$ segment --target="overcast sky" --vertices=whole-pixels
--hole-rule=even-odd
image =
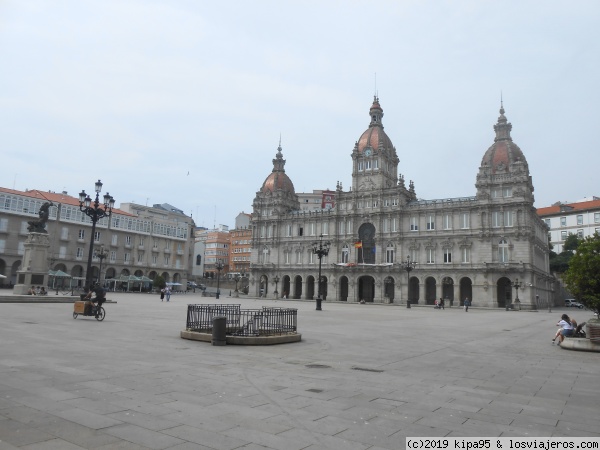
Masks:
[[[377,91],[384,113],[383,124],[400,157],[399,173],[414,181],[418,198],[431,199],[475,195],[475,180],[482,157],[493,141],[502,92],[507,119],[513,124],[512,138],[526,156],[533,179],[537,207],[599,195],[600,11],[599,1],[403,1],[320,1],[79,0],[67,1],[0,0],[0,187],[64,191],[75,196],[83,189],[91,193],[97,178],[118,202],[169,203],[192,215],[199,226],[233,225],[238,212],[251,212],[252,200],[273,167],[272,162],[281,136],[286,171],[298,192],[335,188],[339,180],[346,191],[351,185],[351,150],[369,123],[368,110]]]

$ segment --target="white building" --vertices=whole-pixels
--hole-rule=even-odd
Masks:
[[[251,294],[273,296],[276,289],[292,298],[316,298],[319,261],[313,250],[313,242],[320,240],[331,243],[329,254],[322,259],[321,289],[326,299],[353,302],[388,302],[430,304],[442,296],[456,305],[468,297],[474,306],[503,307],[519,299],[518,306],[531,309],[553,302],[553,279],[549,272],[547,229],[534,208],[533,184],[524,154],[511,138],[512,125],[508,123],[502,107],[496,124],[494,142],[483,154],[479,171],[474,176],[476,191],[472,197],[419,200],[413,182],[406,186],[404,176],[398,172],[399,160],[395,147],[382,126],[383,111],[376,97],[369,111],[369,128],[361,134],[352,151],[348,167],[352,174],[352,189],[344,192],[339,182],[335,194],[335,205],[332,209],[303,210],[292,181],[285,173],[281,145],[277,150],[272,169],[253,201],[253,245],[250,287]],[[407,272],[400,265],[408,259],[419,262],[413,271]]]
[[[544,221],[549,229],[548,236],[555,252],[560,254],[563,250],[564,242],[567,238],[569,234],[574,234],[581,238],[592,236],[596,233],[600,233],[600,198],[595,196],[590,198],[586,198],[573,203],[565,203],[557,202],[551,206],[538,209],[538,214]]]

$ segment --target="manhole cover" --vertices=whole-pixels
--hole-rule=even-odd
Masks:
[[[323,391],[323,389],[308,389],[307,392],[320,393],[324,392]]]
[[[304,367],[311,368],[331,368],[331,367],[327,365],[317,364],[309,364]]]
[[[384,371],[382,370],[368,368],[354,367],[351,369],[356,370],[371,372],[373,372],[380,373]]]

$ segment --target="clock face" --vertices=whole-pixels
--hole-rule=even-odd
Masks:
[[[369,148],[365,150],[364,154],[367,156],[371,156],[372,150]]]

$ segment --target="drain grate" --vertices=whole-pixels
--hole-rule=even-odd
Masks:
[[[22,322],[25,324],[39,324],[36,322],[24,321],[26,322]]]
[[[318,393],[322,393],[323,391],[323,389],[318,389],[315,388],[306,390],[308,392]]]
[[[331,368],[331,366],[319,364],[307,364],[309,365],[305,365],[305,367],[310,368]]]
[[[357,370],[371,372],[380,373],[384,372],[383,370],[367,368],[356,367],[352,367],[353,370]]]

